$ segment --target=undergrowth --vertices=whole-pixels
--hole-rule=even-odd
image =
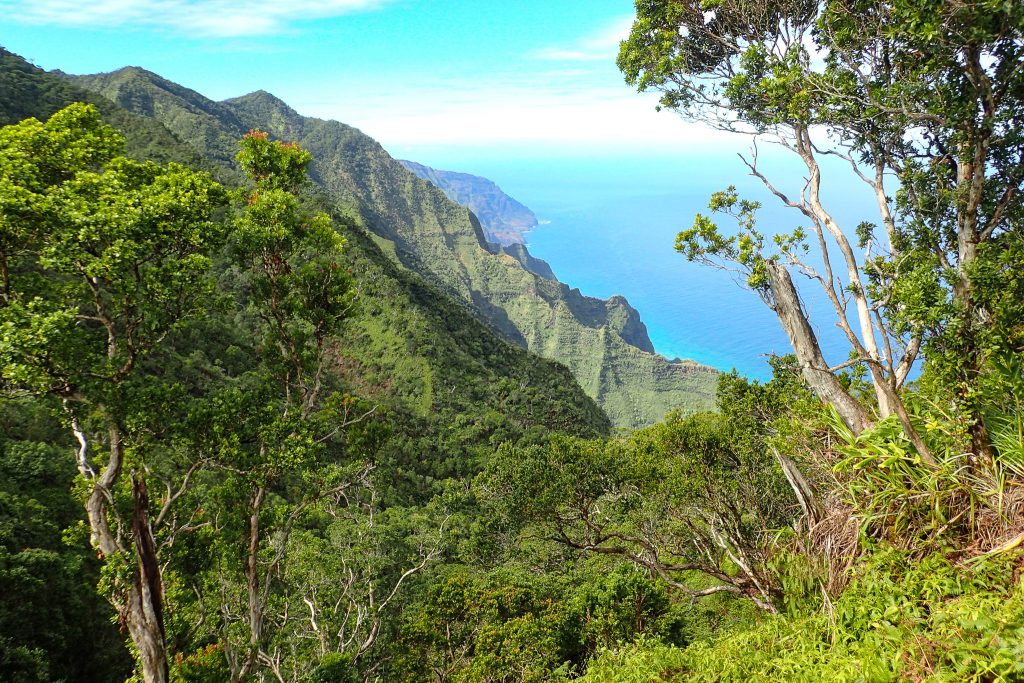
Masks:
[[[642,641],[617,650],[607,650],[594,660],[582,681],[589,683],[646,683],[679,681],[769,683],[799,681],[883,682],[888,681],[1024,681],[1024,593],[1018,579],[1022,555],[1013,552],[959,566],[937,553],[913,562],[905,551],[887,547],[868,554],[848,587],[834,603],[827,602],[813,614],[766,617],[753,627],[683,649]]]

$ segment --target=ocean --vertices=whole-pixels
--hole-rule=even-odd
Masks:
[[[689,262],[672,248],[678,231],[690,227],[697,212],[706,213],[710,194],[735,184],[741,195],[764,203],[760,228],[768,234],[809,225],[798,212],[781,206],[747,170],[733,150],[700,148],[663,153],[632,153],[595,150],[401,150],[408,157],[439,169],[471,173],[493,179],[505,192],[532,209],[542,224],[526,236],[530,253],[548,262],[560,280],[588,295],[604,298],[617,294],[625,296],[640,313],[656,350],[669,358],[689,358],[725,371],[736,370],[749,378],[763,380],[770,376],[767,356],[792,352],[788,341],[773,314],[756,294],[744,288],[734,274]],[[825,197],[840,223],[852,229],[861,220],[872,220],[872,196],[844,165],[827,164]],[[797,276],[828,361],[839,362],[846,358],[848,348],[830,306],[815,284]],[[801,167],[783,153],[762,153],[764,168],[784,191],[798,194],[802,181]],[[724,216],[718,221],[723,231],[736,227]]]

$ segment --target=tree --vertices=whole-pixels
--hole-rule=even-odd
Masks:
[[[797,155],[808,172],[798,196],[781,191],[758,167],[757,146],[745,165],[783,205],[796,209],[811,226],[770,240],[756,229],[757,203],[743,200],[731,189],[712,198],[711,208],[739,219],[738,235],[724,236],[710,218],[698,215],[693,228],[680,234],[676,247],[690,259],[738,270],[778,316],[798,356],[805,380],[856,434],[879,418],[895,415],[925,461],[933,460],[899,395],[923,347],[929,352],[932,368],[963,414],[974,453],[987,456],[992,450],[974,386],[988,363],[986,336],[1020,328],[1020,318],[1001,317],[991,304],[992,292],[1010,287],[1013,269],[990,266],[1019,251],[1024,210],[1017,197],[1024,177],[1024,69],[1024,5],[994,1],[904,0],[637,0],[637,19],[617,61],[630,85],[662,92],[661,105],[722,128],[769,138]],[[819,160],[827,154],[845,159],[877,200],[878,222],[842,227],[822,199],[823,172]],[[850,360],[832,368],[825,362],[790,272],[806,274],[823,288],[851,348]],[[874,405],[856,394],[835,373],[855,365],[866,369],[874,390]],[[818,263],[806,257],[813,242]]]
[[[190,508],[202,509],[210,540],[194,550],[214,557],[207,572],[189,572],[202,620],[211,619],[232,681],[245,681],[266,672],[278,679],[305,677],[319,664],[333,672],[354,670],[380,636],[383,613],[407,580],[437,558],[443,548],[433,515],[412,515],[396,507],[382,512],[366,454],[348,444],[349,431],[376,410],[345,392],[338,368],[341,362],[341,336],[354,305],[354,288],[343,264],[344,241],[326,214],[309,210],[301,197],[311,156],[307,151],[254,130],[242,138],[237,159],[251,185],[237,193],[237,207],[227,251],[231,263],[222,280],[237,296],[236,326],[253,342],[244,371],[227,378],[194,415],[193,446],[212,462],[202,490],[194,490]]]
[[[100,121],[96,108],[76,103],[54,114],[45,124],[33,119],[0,130],[0,375],[6,393],[56,397],[63,405],[66,423],[77,443],[77,469],[85,484],[85,504],[92,545],[103,562],[109,598],[131,636],[145,682],[167,681],[168,672],[163,619],[163,586],[151,521],[146,462],[155,454],[145,447],[140,416],[147,408],[145,397],[159,379],[143,367],[159,359],[167,337],[184,321],[201,313],[210,292],[209,255],[223,243],[224,229],[213,217],[225,195],[209,177],[174,164],[163,167],[119,157],[124,139]]]
[[[295,192],[305,183],[310,154],[296,145],[270,140],[268,135],[254,130],[242,138],[237,160],[253,186],[238,193],[238,209],[229,245],[244,326],[258,341],[251,369],[229,382],[206,416],[210,454],[227,478],[211,502],[225,514],[214,514],[216,532],[226,541],[224,562],[218,566],[225,648],[233,682],[248,679],[258,664],[271,665],[275,659],[265,650],[271,634],[268,621],[291,532],[308,508],[354,485],[351,473],[341,467],[338,445],[355,402],[334,389],[330,368],[342,322],[351,310],[350,280],[339,263],[344,242],[325,215],[306,212]],[[245,625],[243,641],[229,635],[238,621]],[[240,601],[232,577],[240,572],[244,589]],[[234,510],[246,510],[241,518]]]
[[[797,518],[800,505],[814,505],[790,479],[785,462],[770,444],[770,433],[785,412],[804,402],[806,393],[783,373],[765,386],[724,375],[719,387],[720,414],[705,413],[687,417],[671,415],[664,422],[634,433],[628,440],[603,442],[564,438],[554,439],[549,447],[500,448],[481,480],[481,498],[503,527],[541,535],[576,551],[621,557],[650,572],[693,600],[724,593],[739,596],[770,612],[776,612],[785,597],[772,563],[775,552],[771,538]]]

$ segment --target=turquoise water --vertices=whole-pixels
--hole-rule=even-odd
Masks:
[[[705,150],[645,155],[516,150],[512,152],[409,150],[410,157],[434,167],[482,175],[495,181],[504,191],[532,209],[543,224],[528,235],[528,246],[532,254],[549,262],[559,279],[589,295],[605,298],[615,294],[623,294],[640,313],[656,349],[667,357],[690,358],[723,370],[735,370],[760,380],[768,377],[767,355],[788,353],[792,349],[774,316],[756,294],[741,287],[732,274],[689,263],[672,248],[677,232],[691,225],[696,212],[705,212],[710,194],[734,183],[743,195],[763,201],[761,228],[768,232],[807,224],[796,211],[781,207],[747,171],[732,150]],[[832,167],[833,191],[826,195],[840,221],[850,226],[871,218],[871,195],[841,167]],[[828,303],[815,289],[805,285],[806,301],[830,362],[845,360],[847,350]],[[785,191],[797,193],[802,186],[800,168],[781,156],[764,158],[765,167]],[[723,230],[729,227],[724,217],[720,223]]]

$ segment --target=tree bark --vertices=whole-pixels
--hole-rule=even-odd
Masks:
[[[138,650],[145,683],[166,683],[169,676],[162,608],[162,584],[155,542],[149,522],[148,511],[148,492],[144,478],[139,473],[132,473],[133,496],[135,504],[132,521],[134,546],[137,563],[136,581],[129,593],[128,604],[128,626],[134,643]]]
[[[802,473],[796,463],[777,449],[772,447],[773,452],[785,476],[805,515],[811,524],[817,521],[821,516],[821,509],[813,488]]]
[[[859,434],[872,424],[866,411],[844,388],[829,368],[820,350],[820,346],[803,310],[796,288],[788,271],[784,266],[772,261],[766,261],[774,310],[795,351],[804,379],[819,398],[834,407],[846,426],[855,434]]]
[[[241,665],[237,670],[232,672],[231,681],[235,683],[247,680],[253,671],[263,640],[264,608],[265,608],[264,592],[261,588],[259,568],[260,530],[260,516],[266,492],[265,486],[258,486],[251,499],[248,524],[248,537],[245,569],[248,603],[248,623],[250,639],[249,646]]]
[[[971,451],[984,462],[990,465],[994,462],[996,456],[982,411],[978,408],[977,399],[972,397],[969,389],[978,379],[982,372],[983,361],[973,328],[977,324],[974,310],[967,310],[966,331],[964,338],[966,347],[964,364],[961,371],[960,386],[957,391],[957,399],[968,418],[968,433],[971,439]]]
[[[144,479],[134,473],[132,477],[134,506],[132,516],[133,547],[129,549],[111,527],[108,512],[113,490],[122,473],[125,453],[121,430],[114,422],[108,425],[110,455],[108,463],[97,476],[88,460],[88,441],[76,417],[71,413],[72,430],[80,445],[76,457],[80,473],[94,485],[84,505],[90,525],[90,541],[102,560],[120,553],[132,556],[137,566],[132,585],[118,590],[110,599],[137,650],[145,683],[167,683],[169,675],[162,610],[163,589],[155,543],[148,517],[148,493]]]
[[[816,160],[808,129],[805,125],[794,126],[796,150],[804,162],[809,174],[807,186],[807,195],[811,210],[832,237],[839,249],[847,269],[847,277],[850,291],[856,310],[864,353],[874,362],[880,362],[882,358],[879,350],[869,304],[860,273],[860,265],[849,241],[832,216],[824,207],[820,199],[821,170]],[[894,396],[880,383],[873,373],[872,378],[880,415],[883,419],[894,413],[898,408],[893,402]],[[836,314],[844,317],[844,311],[837,307]],[[828,258],[827,247],[823,247],[823,258]],[[855,338],[851,335],[851,341],[857,346]]]

